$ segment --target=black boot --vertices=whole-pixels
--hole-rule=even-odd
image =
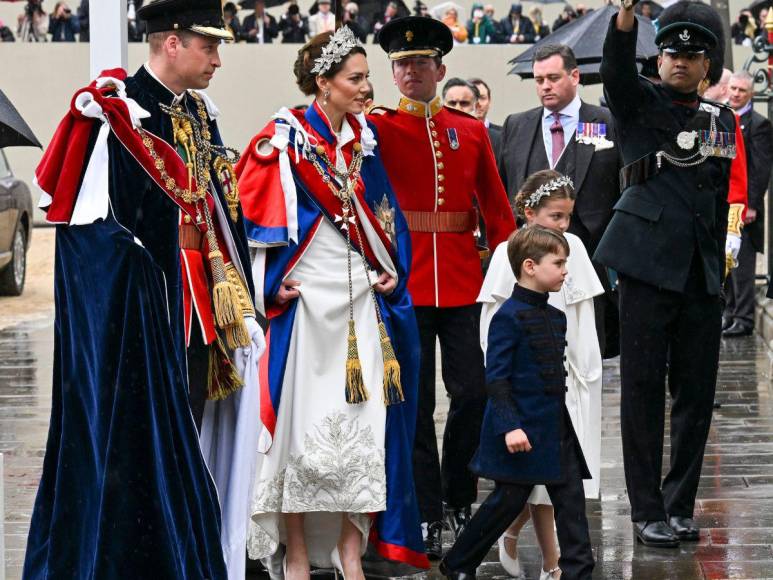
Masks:
[[[464,528],[469,522],[471,518],[471,506],[466,506],[461,508],[446,508],[445,515],[446,523],[448,527],[454,534],[454,539],[458,538]]]
[[[429,522],[427,529],[427,535],[424,541],[425,549],[428,559],[435,561],[439,560],[443,557],[442,548],[442,531],[444,526],[442,522],[436,521],[438,522]]]
[[[678,516],[670,516],[668,519],[668,523],[678,538],[683,541],[699,541],[699,529],[695,524],[693,518]]]
[[[722,336],[726,338],[736,338],[741,337],[748,336],[752,335],[753,331],[753,327],[749,325],[742,323],[736,320],[730,327],[723,331]]]
[[[665,547],[674,548],[679,546],[679,539],[672,528],[664,521],[633,521],[634,532],[637,540],[646,546],[655,547]]]
[[[448,571],[445,561],[442,561],[439,567],[439,571],[447,578],[455,580],[476,580],[476,574],[458,571]]]

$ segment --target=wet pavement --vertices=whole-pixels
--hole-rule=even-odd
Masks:
[[[751,337],[723,343],[717,399],[722,405],[714,415],[696,507],[696,522],[704,528],[699,542],[671,550],[648,548],[634,544],[624,483],[619,417],[619,371],[616,361],[606,365],[603,403],[602,500],[588,502],[587,508],[597,564],[594,579],[688,580],[751,579],[773,578],[773,388],[771,384],[771,358],[762,338]],[[29,521],[42,463],[51,403],[53,328],[49,320],[0,330],[0,450],[5,456],[5,563],[8,580],[20,578]],[[531,528],[527,526],[518,545],[527,579],[539,578],[540,557]],[[479,579],[507,578],[493,549],[479,571]],[[491,486],[482,481],[480,499],[484,498]],[[444,420],[446,409],[438,408],[438,425]],[[433,569],[428,578],[442,577]],[[450,544],[450,534],[444,539]]]

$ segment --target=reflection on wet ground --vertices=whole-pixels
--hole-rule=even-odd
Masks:
[[[677,550],[660,550],[634,545],[624,482],[619,425],[619,371],[616,361],[605,366],[602,463],[602,498],[587,505],[597,566],[593,579],[680,580],[738,578],[773,578],[773,403],[771,383],[771,359],[762,340],[752,336],[723,344],[717,400],[723,404],[714,415],[696,507],[696,520],[704,529],[699,543],[685,544]],[[0,331],[0,450],[5,456],[5,520],[6,568],[8,580],[20,579],[27,531],[42,462],[50,412],[53,341],[53,327],[50,322]],[[532,531],[528,527],[522,535],[519,552],[527,578],[539,578],[540,557]],[[479,579],[507,578],[499,563],[494,548],[479,570]],[[438,425],[444,421],[446,408],[438,408]],[[481,482],[481,499],[490,489],[488,482]],[[441,578],[434,569],[427,577]],[[438,393],[439,406],[447,400]],[[452,538],[447,534],[445,539],[448,547]]]

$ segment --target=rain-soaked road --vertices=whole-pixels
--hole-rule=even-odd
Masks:
[[[696,520],[703,529],[700,543],[684,545],[678,550],[660,550],[634,545],[624,484],[619,419],[619,372],[616,362],[606,366],[603,405],[602,499],[587,504],[597,564],[594,579],[679,580],[737,578],[750,579],[773,578],[773,406],[770,355],[762,340],[752,336],[723,344],[717,399],[723,404],[715,412],[698,497]],[[50,321],[24,324],[0,332],[0,449],[5,459],[5,522],[6,568],[8,580],[19,579],[29,519],[42,463],[51,401],[53,329]],[[527,528],[520,542],[520,554],[528,579],[538,578],[539,557],[532,532]],[[479,578],[506,578],[493,549],[479,571]],[[445,409],[438,409],[438,424],[444,420]],[[482,482],[481,498],[490,487]],[[441,578],[435,570],[428,577]]]

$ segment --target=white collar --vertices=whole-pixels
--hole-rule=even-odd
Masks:
[[[735,111],[736,115],[741,116],[748,112],[753,106],[753,100],[750,100],[748,103],[739,109]]]
[[[174,96],[173,104],[177,104],[182,101],[187,93],[186,91],[178,95],[173,91],[166,85],[160,79],[155,73],[150,66],[149,62],[145,62],[143,66],[148,73],[154,79],[171,94]]]
[[[346,116],[344,116],[340,133],[334,133],[337,140],[337,147],[341,148],[355,138],[354,131],[349,122]]]
[[[576,94],[573,100],[565,107],[558,112],[560,115],[572,117],[579,118],[579,111],[582,103],[578,93]],[[543,119],[551,116],[555,113],[543,107]]]

